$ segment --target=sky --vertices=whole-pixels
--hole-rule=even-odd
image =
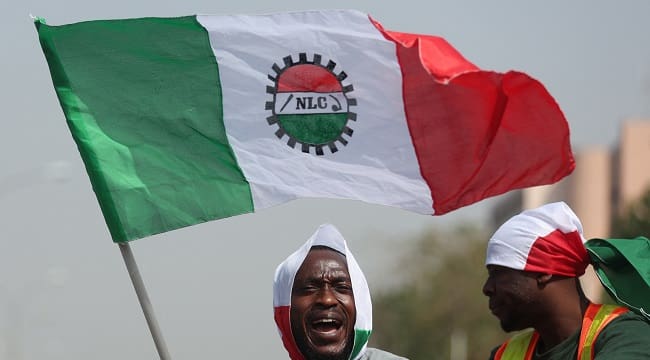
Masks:
[[[620,2],[579,0],[567,2],[478,1],[428,2],[418,0],[345,2],[336,0],[326,2],[279,0],[202,1],[92,1],[7,0],[0,3],[0,102],[3,112],[0,129],[0,359],[154,359],[157,355],[119,251],[111,240],[57,100],[30,15],[43,17],[52,25],[96,19],[214,14],[262,13],[306,9],[353,8],[369,13],[387,29],[443,36],[478,67],[498,71],[521,70],[543,82],[566,114],[574,149],[614,146],[621,123],[624,119],[650,116],[650,2],[642,0]],[[275,266],[309,237],[319,224],[330,221],[341,230],[374,289],[399,269],[394,258],[413,238],[429,229],[447,228],[463,221],[483,224],[496,197],[440,217],[416,215],[401,210],[343,200],[300,200],[252,214],[215,221],[135,241],[131,244],[173,359],[221,358],[238,359],[287,359],[272,319],[272,277]]]

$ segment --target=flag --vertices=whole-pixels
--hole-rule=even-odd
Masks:
[[[65,117],[83,160],[114,242],[124,242],[202,222],[260,210],[298,198],[342,198],[392,206],[419,213],[439,215],[513,189],[556,182],[574,169],[567,122],[557,104],[541,83],[521,72],[500,73],[478,69],[441,37],[387,31],[371,17],[353,10],[327,10],[239,16],[198,16],[90,21],[51,27],[40,19],[35,20],[38,34]]]

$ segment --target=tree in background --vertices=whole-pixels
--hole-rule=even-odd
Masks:
[[[640,236],[650,237],[650,189],[648,189],[642,197],[626,208],[620,216],[615,217],[613,223],[612,236],[616,238],[632,238]]]
[[[400,284],[373,296],[373,335],[370,340],[374,345],[414,360],[443,359],[462,360],[487,359],[492,349],[506,339],[506,334],[501,329],[497,320],[489,311],[487,298],[482,293],[482,287],[487,275],[484,263],[488,235],[475,228],[462,227],[448,233],[428,233],[413,241],[403,242],[416,245],[407,251],[397,272],[404,277]]]

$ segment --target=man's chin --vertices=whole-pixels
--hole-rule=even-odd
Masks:
[[[504,321],[500,321],[501,328],[506,332],[510,332],[522,330],[526,328],[526,327],[519,326],[516,324],[511,323],[513,322]]]
[[[327,349],[320,348],[316,349],[310,349],[310,356],[307,357],[308,360],[347,360],[348,355],[345,350],[337,349]]]
[[[308,353],[306,357],[309,360],[347,360],[350,354],[351,350],[351,344],[346,343],[344,344],[338,344],[317,346],[313,346],[308,349]]]

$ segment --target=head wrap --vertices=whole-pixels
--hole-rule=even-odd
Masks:
[[[366,279],[352,254],[349,250],[345,240],[338,230],[332,224],[323,224],[316,231],[304,244],[277,267],[274,278],[273,291],[274,318],[284,345],[292,360],[305,360],[304,356],[299,351],[292,333],[290,319],[291,293],[295,276],[311,248],[315,246],[326,246],[345,255],[353,289],[356,312],[356,319],[354,327],[354,345],[349,360],[359,359],[365,353],[368,340],[372,327],[372,309],[369,289]]]
[[[505,222],[495,233],[488,243],[486,261],[486,265],[499,265],[514,269],[576,277],[583,274],[587,265],[592,264],[599,279],[606,290],[615,301],[650,320],[650,240],[644,237],[639,237],[632,239],[592,239],[585,242],[581,223],[573,211],[563,201],[545,205],[535,209],[525,211]]]
[[[487,248],[486,265],[498,265],[514,269],[573,277],[583,275],[589,262],[589,257],[583,244],[585,240],[581,223],[573,211],[563,202],[556,202],[523,212],[506,221],[495,233],[489,241]]]

